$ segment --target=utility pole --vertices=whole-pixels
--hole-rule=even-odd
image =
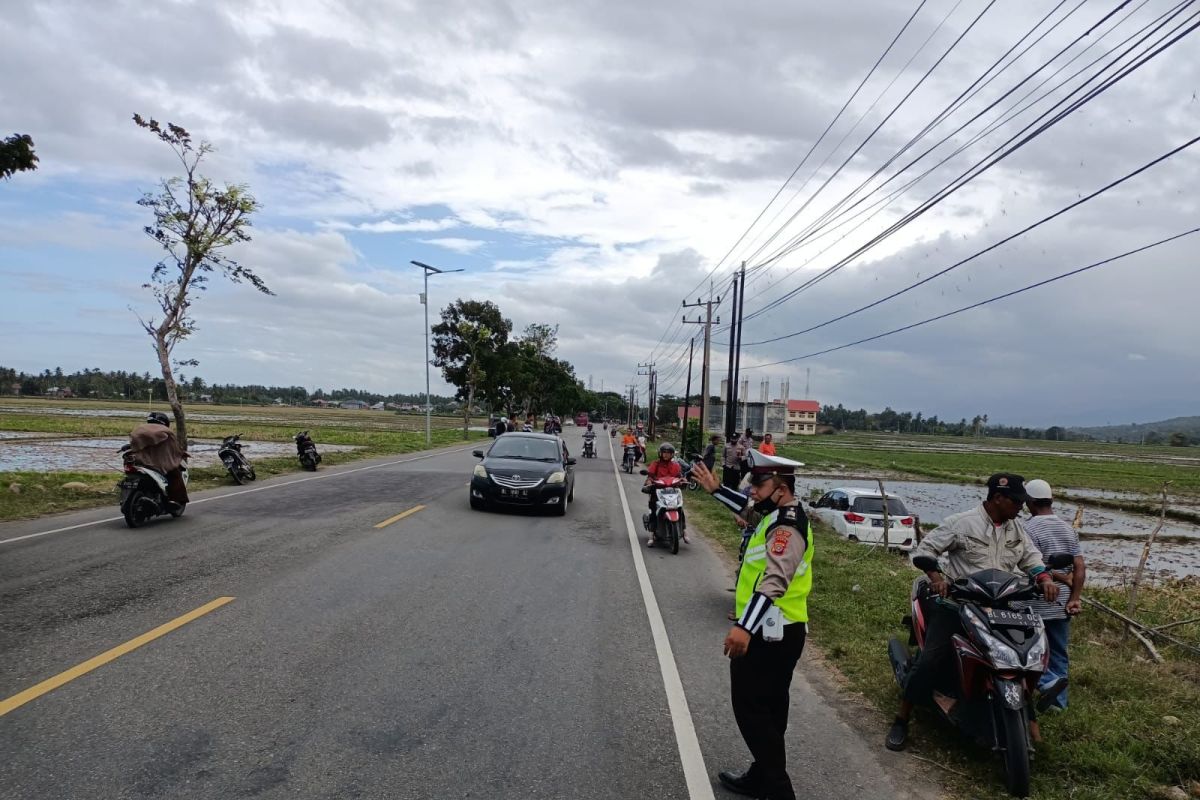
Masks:
[[[682,457],[687,458],[686,446],[687,442],[687,429],[689,420],[690,404],[690,396],[695,338],[694,335],[689,341],[689,353],[688,370],[686,382],[683,420],[681,424],[681,430],[680,449]],[[700,427],[701,443],[703,439],[703,424]]]
[[[639,369],[638,374],[647,376],[648,381],[647,408],[648,417],[647,422],[647,436],[653,440],[655,432],[655,381],[656,377],[655,366],[655,362],[637,364]],[[646,372],[642,372],[641,369],[646,369]]]
[[[682,321],[688,324],[698,324],[704,326],[704,337],[702,361],[700,416],[701,445],[703,444],[704,434],[707,429],[710,388],[709,384],[710,374],[711,329],[714,322],[720,324],[720,318],[713,320],[712,313],[714,303],[719,305],[722,299],[718,296],[714,299],[711,294],[708,300],[703,302],[698,298],[695,304],[683,303],[683,308],[701,307],[705,309],[704,319],[688,320],[685,316]],[[691,371],[689,366],[689,380]]]
[[[732,441],[735,426],[736,400],[736,387],[734,373],[737,317],[739,293],[738,277],[735,273],[732,288],[733,294],[732,299],[734,318],[729,330],[729,349],[727,375],[727,393],[725,399],[725,408],[724,433],[727,441]]]
[[[431,406],[430,383],[430,338],[428,288],[428,281],[430,274],[445,274],[465,271],[463,269],[445,270],[415,260],[409,262],[424,271],[424,291],[420,296],[420,302],[424,306],[425,328],[425,342],[426,404],[425,415],[426,441],[427,445],[431,445]]]
[[[735,359],[734,364],[732,391],[734,396],[733,409],[733,427],[737,429],[736,410],[738,395],[738,381],[740,381],[740,353],[744,310],[745,288],[745,276],[746,264],[743,260],[740,271],[740,284],[736,310],[736,330],[731,330],[731,342],[734,346]],[[748,421],[744,412],[742,421],[744,427]],[[736,333],[736,344],[734,340],[733,333]]]
[[[635,399],[636,385],[630,384],[625,386],[628,390],[627,397],[628,401],[627,406],[627,424],[630,429],[634,427],[635,411]]]

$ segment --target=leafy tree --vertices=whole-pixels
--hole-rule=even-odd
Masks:
[[[143,327],[152,338],[161,369],[167,398],[176,420],[178,438],[187,447],[186,418],[172,370],[172,355],[176,346],[196,330],[191,310],[195,292],[205,290],[210,276],[215,272],[235,283],[247,282],[263,294],[273,294],[257,275],[225,254],[229,247],[249,241],[250,218],[258,209],[258,203],[244,185],[227,184],[221,189],[199,173],[201,162],[213,149],[207,141],[194,146],[189,132],[171,122],[164,126],[135,114],[132,121],[151,132],[175,154],[183,169],[183,176],[161,180],[158,193],[146,193],[137,203],[151,212],[154,222],[143,229],[165,252],[144,287],[151,291],[162,313],[162,320],[141,320]],[[184,361],[175,365],[195,365],[195,361]]]
[[[1185,447],[1189,445],[1189,438],[1186,433],[1179,432],[1175,432],[1170,435],[1168,442],[1169,445],[1175,447]]]
[[[17,172],[36,170],[39,160],[34,150],[34,142],[28,134],[14,134],[0,141],[0,178],[9,179]]]
[[[493,302],[459,299],[441,311],[441,322],[431,328],[433,339],[433,364],[442,369],[444,379],[458,388],[457,399],[464,401],[464,438],[466,438],[470,415],[478,390],[494,406],[502,398],[497,383],[503,373],[499,360],[511,333],[512,325]]]

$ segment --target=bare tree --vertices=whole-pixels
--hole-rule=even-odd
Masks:
[[[199,173],[200,162],[214,149],[205,140],[194,146],[189,132],[169,122],[164,126],[135,114],[132,120],[140,127],[148,130],[173,151],[182,166],[184,175],[161,180],[157,193],[146,193],[137,203],[151,211],[154,219],[143,230],[161,246],[166,255],[156,264],[145,287],[151,291],[160,307],[162,319],[139,320],[153,340],[181,444],[187,446],[186,419],[172,371],[172,357],[175,346],[196,330],[191,312],[195,292],[205,290],[210,276],[215,272],[235,283],[247,282],[264,294],[273,294],[256,274],[224,254],[230,246],[249,241],[250,217],[259,207],[244,185],[225,184],[221,189]],[[175,366],[196,365],[195,360],[175,362]]]

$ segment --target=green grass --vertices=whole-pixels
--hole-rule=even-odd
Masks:
[[[1043,743],[1036,754],[1032,797],[1048,800],[1129,800],[1146,797],[1153,786],[1178,784],[1200,775],[1200,664],[1164,648],[1165,664],[1150,664],[1139,644],[1123,636],[1120,627],[1109,617],[1086,607],[1072,630],[1071,708],[1064,714],[1043,717]],[[842,676],[847,690],[861,695],[877,712],[879,746],[899,699],[886,653],[886,642],[890,636],[906,637],[899,620],[906,614],[911,583],[917,574],[905,557],[841,540],[823,526],[815,525],[814,588],[810,600],[810,637],[830,665]],[[976,747],[960,744],[957,735],[927,713],[919,713],[913,728],[912,751],[972,777],[965,780],[947,771],[941,775],[954,787],[956,797],[1005,798],[997,762]],[[1143,591],[1138,617],[1151,624],[1200,615],[1200,585],[1191,580]],[[726,509],[700,493],[687,494],[689,519],[735,559],[740,537]],[[1088,589],[1085,594],[1124,609],[1124,597],[1110,591]],[[1179,637],[1196,639],[1200,626],[1184,626]],[[1165,715],[1179,719],[1178,725],[1163,723]]]

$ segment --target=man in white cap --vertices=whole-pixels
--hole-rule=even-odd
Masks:
[[[721,484],[701,462],[694,465],[692,475],[699,484],[737,514],[752,506],[762,517],[749,541],[738,576],[735,611],[737,618],[723,645],[730,662],[731,698],[736,722],[754,761],[742,774],[722,770],[718,777],[722,785],[734,792],[768,800],[793,800],[796,796],[786,769],[785,734],[788,722],[790,683],[806,639],[807,600],[812,584],[813,536],[807,517],[794,492],[795,469],[801,463],[751,450],[748,455],[751,476],[749,496]]]
[[[1050,689],[1061,680],[1064,684],[1068,676],[1068,651],[1070,619],[1081,612],[1081,593],[1086,577],[1086,565],[1080,550],[1077,531],[1052,512],[1053,497],[1050,485],[1045,480],[1035,479],[1026,483],[1026,506],[1032,517],[1023,524],[1027,533],[1046,561],[1051,555],[1068,554],[1075,558],[1070,571],[1051,571],[1052,577],[1069,588],[1069,596],[1064,603],[1061,595],[1054,601],[1034,599],[1030,606],[1042,616],[1049,647],[1049,665],[1038,683],[1050,709],[1066,710],[1067,705],[1067,688],[1062,688],[1056,693]]]

